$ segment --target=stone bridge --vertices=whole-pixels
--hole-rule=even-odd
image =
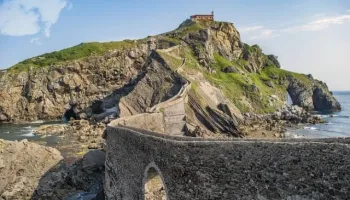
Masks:
[[[150,168],[155,169],[160,175],[164,184],[167,200],[244,199],[248,200],[255,199],[261,200],[280,199],[294,200],[309,199],[350,199],[350,138],[311,140],[271,140],[209,139],[171,136],[127,127],[116,127],[108,126],[104,136],[107,142],[107,152],[105,186],[106,200],[144,200],[144,186],[146,182],[146,175]]]

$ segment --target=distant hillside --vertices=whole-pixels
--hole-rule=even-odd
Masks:
[[[166,73],[172,73],[166,69],[156,76],[144,76],[152,71],[157,61],[157,67],[165,67],[170,66],[171,70],[175,70],[192,82],[191,96],[194,101],[203,108],[203,115],[209,112],[206,107],[216,108],[221,103],[226,103],[238,118],[245,112],[260,113],[271,113],[282,107],[286,103],[287,92],[292,97],[293,103],[301,106],[309,110],[339,110],[340,106],[329,91],[325,83],[313,79],[311,75],[305,75],[282,70],[276,56],[264,54],[261,48],[257,45],[250,46],[240,41],[240,35],[232,23],[224,22],[194,22],[187,20],[173,31],[139,40],[126,40],[119,42],[97,43],[83,43],[76,46],[31,58],[23,61],[11,67],[7,72],[0,74],[0,97],[5,100],[0,102],[0,121],[24,121],[40,119],[59,119],[65,111],[65,106],[70,102],[76,102],[81,114],[88,118],[94,114],[93,103],[98,99],[102,99],[105,109],[118,107],[120,98],[129,94],[138,83],[146,84],[150,91],[134,98],[143,104],[135,103],[135,110],[145,110],[173,94],[175,78]],[[188,105],[188,119],[201,124],[197,118],[198,113]],[[150,47],[149,41],[154,41],[154,47]],[[163,89],[155,88],[157,84],[162,85]],[[162,90],[165,95],[159,95]],[[178,67],[184,62],[180,70]],[[157,74],[156,70],[151,72]]]

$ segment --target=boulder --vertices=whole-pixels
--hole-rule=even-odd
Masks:
[[[106,156],[105,152],[104,152],[100,150],[93,150],[84,155],[82,162],[82,168],[86,171],[93,171],[98,170],[104,167],[105,161],[105,156]]]
[[[34,131],[35,134],[40,135],[64,135],[66,133],[67,129],[67,125],[43,125]]]
[[[337,111],[341,110],[341,106],[338,101],[334,98],[330,92],[324,88],[318,86],[314,89],[313,94],[313,96],[312,96],[314,104],[314,107],[316,111]]]
[[[7,121],[8,120],[7,116],[1,113],[0,114],[0,121]]]
[[[32,199],[54,200],[65,199],[73,200],[88,199],[103,199],[103,195],[101,193],[98,198],[95,198],[100,191],[103,190],[103,185],[105,166],[104,164],[105,160],[105,154],[103,151],[95,150],[93,151],[89,151],[83,158],[79,160],[71,166],[62,165],[46,174],[41,179]]]
[[[289,94],[292,99],[293,103],[309,111],[340,111],[341,107],[338,101],[334,98],[333,94],[329,91],[328,86],[324,83],[315,79],[310,79],[310,82],[301,81],[293,77],[287,77],[289,83],[287,89]]]
[[[46,174],[49,170],[54,168],[63,158],[58,150],[48,147],[43,146],[23,140],[19,142],[14,142],[2,140],[0,139],[0,188],[0,199],[23,200],[30,199],[35,189],[39,182],[39,179]]]
[[[236,68],[232,66],[227,66],[229,67],[225,67],[223,70],[222,68],[222,72],[227,73],[238,73],[239,72]]]

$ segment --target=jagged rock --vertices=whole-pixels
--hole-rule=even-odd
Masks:
[[[238,73],[239,72],[236,68],[232,66],[227,66],[229,67],[225,67],[222,71],[226,73]]]
[[[90,199],[95,198],[97,194],[103,187],[104,172],[105,168],[104,164],[105,160],[105,153],[99,150],[93,150],[84,155],[84,157],[76,162],[74,165],[70,166],[61,165],[60,167],[52,170],[47,173],[41,178],[38,186],[36,189],[32,199],[51,200],[69,199],[71,200],[86,199]]]
[[[220,55],[229,60],[235,60],[241,57],[243,50],[243,46],[241,42],[239,33],[236,29],[232,23],[225,23],[217,22],[207,26],[207,28],[199,30],[198,32],[193,32],[186,35],[182,38],[186,43],[193,47],[196,55],[201,62],[202,59],[203,66],[209,68],[210,63],[213,63],[214,59],[214,52],[216,52]],[[202,46],[198,46],[199,43]],[[191,23],[196,23],[195,21]]]
[[[319,85],[313,90],[313,96],[312,96],[314,104],[314,109],[317,111],[337,111],[341,110],[341,107],[339,103],[326,88]]]
[[[270,54],[272,55],[267,55],[267,59],[268,59],[267,65],[271,65],[271,64],[278,68],[281,68],[280,64],[278,60],[278,57],[274,55]]]
[[[67,126],[65,125],[42,125],[37,129],[35,130],[35,134],[40,135],[62,135],[66,133],[67,131]]]
[[[306,85],[303,83],[294,78],[289,78],[289,84],[287,90],[293,102],[293,104],[295,104],[304,108],[311,111],[312,110],[314,109],[313,101],[312,96],[313,92],[311,86]]]
[[[241,137],[241,134],[239,130],[238,129],[238,122],[233,118],[224,113],[217,110],[213,109],[209,107],[206,107],[206,109],[215,123],[216,128],[220,130],[220,132],[224,133],[229,134],[235,137]]]
[[[40,177],[44,175],[49,170],[55,167],[63,158],[58,150],[50,147],[46,147],[23,140],[19,142],[14,142],[2,140],[0,138],[0,175],[1,179],[0,184],[0,199],[22,200],[26,199],[30,199],[35,189],[39,182]]]
[[[128,108],[121,111],[120,116],[126,116],[134,114],[147,112],[148,109],[159,103],[167,100],[176,95],[181,88],[183,84],[182,83],[181,77],[174,73],[172,73],[171,68],[163,59],[157,52],[152,52],[149,60],[146,65],[148,66],[147,72],[140,75],[137,79],[134,86],[132,86],[132,90],[125,96],[120,99],[121,104]],[[124,111],[128,113],[122,112]]]
[[[249,46],[245,44],[243,50],[243,59],[247,60],[249,64],[247,65],[245,65],[245,69],[251,73],[255,73],[257,72],[265,66],[265,63],[266,59],[261,49],[258,45]]]
[[[338,111],[342,109],[339,103],[328,89],[327,85],[319,81],[311,78],[309,83],[305,82],[292,77],[287,77],[289,84],[287,88],[289,94],[293,102],[293,103],[310,111],[316,110],[317,111]]]
[[[7,117],[6,121],[18,122],[21,121],[29,121],[41,119],[49,120],[54,119],[60,119],[65,112],[65,107],[70,101],[74,100],[77,104],[77,111],[86,113],[89,117],[91,110],[89,107],[91,103],[111,93],[116,89],[121,87],[128,82],[131,78],[135,78],[144,64],[148,49],[146,43],[138,43],[123,50],[119,50],[108,52],[104,55],[100,56],[92,56],[77,60],[68,61],[64,63],[54,63],[48,67],[44,67],[39,69],[25,70],[17,74],[6,72],[0,77],[0,111]],[[114,107],[112,105],[106,108]],[[6,89],[11,87],[11,90]]]
[[[272,81],[265,81],[264,83],[268,86],[272,88],[274,88],[275,85],[274,84]]]
[[[102,123],[98,123],[94,124],[86,120],[73,120],[75,121],[70,121],[68,125],[43,125],[36,129],[34,133],[38,135],[67,135],[78,136],[80,141],[85,142],[91,138],[93,139],[102,136],[104,130],[106,125]]]

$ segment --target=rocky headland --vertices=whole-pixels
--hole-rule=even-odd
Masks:
[[[327,111],[334,112],[342,109],[324,82],[315,79],[311,76],[282,70],[276,55],[265,55],[258,45],[251,46],[242,42],[238,31],[231,22],[194,22],[187,20],[176,29],[166,33],[138,40],[102,43],[84,43],[63,50],[45,54],[25,60],[0,73],[0,123],[20,123],[25,121],[42,120],[73,119],[66,125],[48,125],[40,127],[35,133],[44,137],[48,135],[56,135],[61,137],[61,143],[57,146],[62,155],[57,150],[24,141],[18,142],[10,142],[0,141],[0,173],[4,180],[0,185],[0,196],[4,199],[62,199],[75,194],[76,199],[82,196],[88,200],[101,195],[102,176],[104,168],[104,149],[103,131],[107,124],[132,126],[158,132],[195,137],[287,138],[286,128],[307,123],[322,123],[322,119],[310,113]],[[287,105],[287,93],[291,98],[294,105]]]

